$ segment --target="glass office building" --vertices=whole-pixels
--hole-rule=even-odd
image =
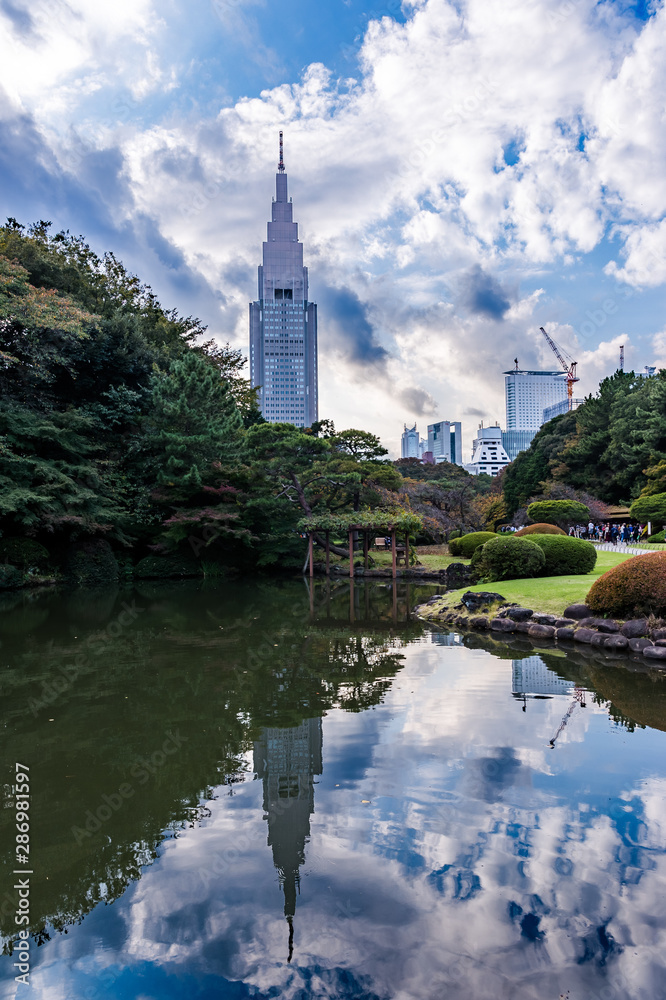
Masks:
[[[298,237],[298,225],[292,218],[293,206],[288,194],[288,185],[282,153],[282,134],[280,134],[280,159],[276,176],[276,193],[272,206],[272,217],[268,224],[266,241],[263,245],[263,258],[258,270],[258,300],[250,304],[250,374],[252,387],[259,387],[258,402],[264,418],[270,422],[287,422],[309,427],[318,417],[317,306],[308,300],[308,269],[303,266],[303,246]]]

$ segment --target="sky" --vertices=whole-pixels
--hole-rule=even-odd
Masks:
[[[503,374],[517,356],[521,368],[557,368],[556,360],[539,331],[541,324],[579,365],[578,396],[588,395],[619,366],[619,346],[624,343],[628,370],[666,363],[666,128],[666,11],[661,0],[502,0],[320,0],[198,0],[117,0],[111,5],[75,0],[0,0],[0,218],[11,216],[26,224],[42,219],[86,238],[97,252],[111,250],[156,291],[164,306],[200,317],[217,340],[248,351],[248,302],[257,295],[257,271],[274,188],[279,129],[285,132],[285,163],[319,317],[320,417],[373,431],[396,456],[403,423],[462,420],[465,452],[480,421],[505,423]]]

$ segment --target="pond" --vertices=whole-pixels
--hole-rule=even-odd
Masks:
[[[363,998],[367,1000],[665,998],[666,994],[666,676],[623,662],[536,648],[524,638],[506,642],[442,631],[414,620],[412,609],[435,589],[390,582],[360,584],[297,581],[147,584],[136,590],[4,595],[0,606],[3,802],[1,817],[3,956],[0,960],[0,997],[107,1000]],[[29,835],[23,851],[16,843],[16,772],[29,784]],[[30,932],[17,949],[15,912]]]

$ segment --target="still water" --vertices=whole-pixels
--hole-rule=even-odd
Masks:
[[[120,1000],[312,998],[431,1000],[666,998],[666,677],[614,661],[534,648],[523,638],[503,645],[486,638],[438,631],[413,619],[410,609],[433,589],[316,582],[276,583],[146,585],[134,591],[4,596],[0,611],[2,702],[2,927],[6,953],[0,960],[1,998]],[[30,770],[29,868],[15,859],[15,763]],[[17,880],[29,886],[29,986],[16,982],[18,956],[6,954],[16,932]]]

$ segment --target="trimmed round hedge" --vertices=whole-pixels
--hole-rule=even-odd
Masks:
[[[493,532],[473,532],[449,541],[449,550],[452,555],[466,558],[470,558],[478,547],[498,536]]]
[[[572,575],[584,575],[588,573],[594,568],[597,558],[597,551],[591,543],[580,538],[556,535],[545,535],[534,534],[530,539],[544,551],[546,564],[542,575],[547,576]]]
[[[663,530],[659,532],[650,536],[647,541],[651,543],[662,543],[666,542],[666,531]]]
[[[623,618],[653,614],[660,616],[666,614],[666,552],[657,552],[630,558],[599,577],[591,587],[585,602],[590,609],[596,613]]]
[[[488,572],[491,581],[527,578],[542,575],[546,562],[546,558],[543,551],[537,543],[531,539],[519,538],[512,536],[497,536],[485,543],[482,553],[482,561],[484,569]]]
[[[567,534],[564,530],[552,524],[544,523],[537,523],[530,525],[528,525],[515,532],[515,537],[520,537],[526,535],[536,534],[549,535],[557,535],[566,536]]]

